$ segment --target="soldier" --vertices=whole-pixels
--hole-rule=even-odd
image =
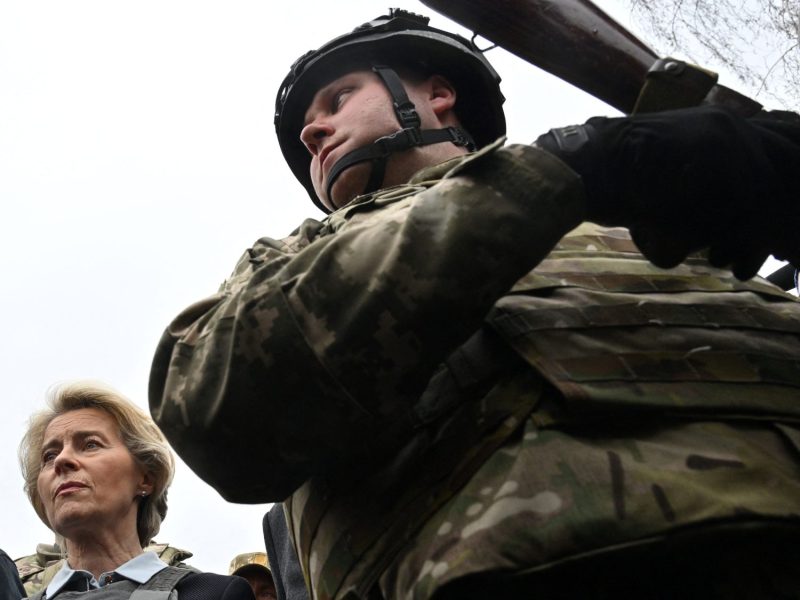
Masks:
[[[21,583],[13,562],[3,550],[0,550],[0,600],[17,600],[25,596],[25,591]]]
[[[57,543],[51,544],[39,543],[36,548],[37,553],[19,558],[14,561],[27,596],[31,596],[47,586],[54,576],[61,568],[63,561],[63,555]]]
[[[767,115],[745,121],[719,108],[602,120],[546,133],[533,145],[503,145],[505,127],[497,74],[465,38],[429,27],[424,18],[396,10],[324,45],[296,61],[277,95],[276,128],[284,157],[316,205],[331,213],[323,221],[307,220],[286,240],[263,238],[247,251],[219,293],[184,310],[167,329],[156,352],[150,382],[150,410],[184,461],[231,502],[282,501],[307,585],[314,598],[505,598],[798,597],[800,532],[800,301],[762,280],[739,281],[724,264],[746,279],[770,250],[797,262],[798,193],[800,184],[800,128]]]
[[[14,561],[27,596],[32,596],[42,589],[46,588],[53,577],[61,568],[63,564],[63,552],[57,543],[51,544],[38,543],[34,554],[19,558]],[[173,547],[167,544],[161,544],[154,540],[143,550],[155,552],[160,559],[170,566],[192,568],[183,561],[193,556],[191,552]]]
[[[245,578],[252,588],[256,600],[277,600],[277,595],[276,588],[272,573],[267,556],[264,552],[251,552],[237,555],[231,562],[229,568],[229,575],[234,575]]]

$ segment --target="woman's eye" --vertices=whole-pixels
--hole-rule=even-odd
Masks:
[[[56,455],[57,454],[53,451],[47,451],[49,452],[45,452],[42,456],[42,462],[43,464],[47,464],[51,462],[55,459]]]

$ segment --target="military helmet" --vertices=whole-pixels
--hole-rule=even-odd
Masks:
[[[431,27],[428,18],[398,9],[391,9],[390,13],[363,24],[349,33],[335,38],[319,48],[308,52],[295,61],[280,87],[276,100],[275,127],[283,155],[296,177],[306,189],[316,205],[327,212],[315,193],[309,172],[311,157],[300,139],[305,113],[314,95],[322,86],[356,68],[368,67],[370,63],[384,63],[394,67],[403,66],[429,74],[441,74],[452,83],[458,94],[455,112],[478,149],[505,134],[505,119],[502,107],[504,99],[499,87],[500,78],[475,44],[461,36]]]
[[[271,575],[271,570],[269,564],[267,555],[263,552],[250,552],[237,555],[231,562],[228,571],[229,575],[237,575],[251,569],[255,569],[264,570]]]

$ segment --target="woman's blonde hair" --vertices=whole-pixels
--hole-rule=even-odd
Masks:
[[[78,381],[54,387],[47,396],[47,408],[32,415],[19,448],[19,458],[23,477],[25,481],[24,489],[39,518],[51,529],[38,491],[38,477],[42,468],[42,448],[46,428],[57,417],[74,410],[89,408],[99,409],[109,414],[117,423],[122,441],[138,465],[152,478],[153,490],[149,496],[140,499],[137,517],[137,532],[141,546],[146,547],[158,532],[167,511],[167,490],[172,481],[175,468],[174,457],[164,436],[149,416],[141,409],[120,393],[108,386],[94,381]]]

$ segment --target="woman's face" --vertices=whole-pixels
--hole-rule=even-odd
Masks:
[[[53,419],[45,430],[42,452],[42,468],[38,478],[38,492],[51,528],[68,540],[99,535],[131,536],[136,534],[137,500],[143,491],[150,495],[153,486],[122,441],[117,423],[111,415],[99,409],[87,408],[70,411]]]

